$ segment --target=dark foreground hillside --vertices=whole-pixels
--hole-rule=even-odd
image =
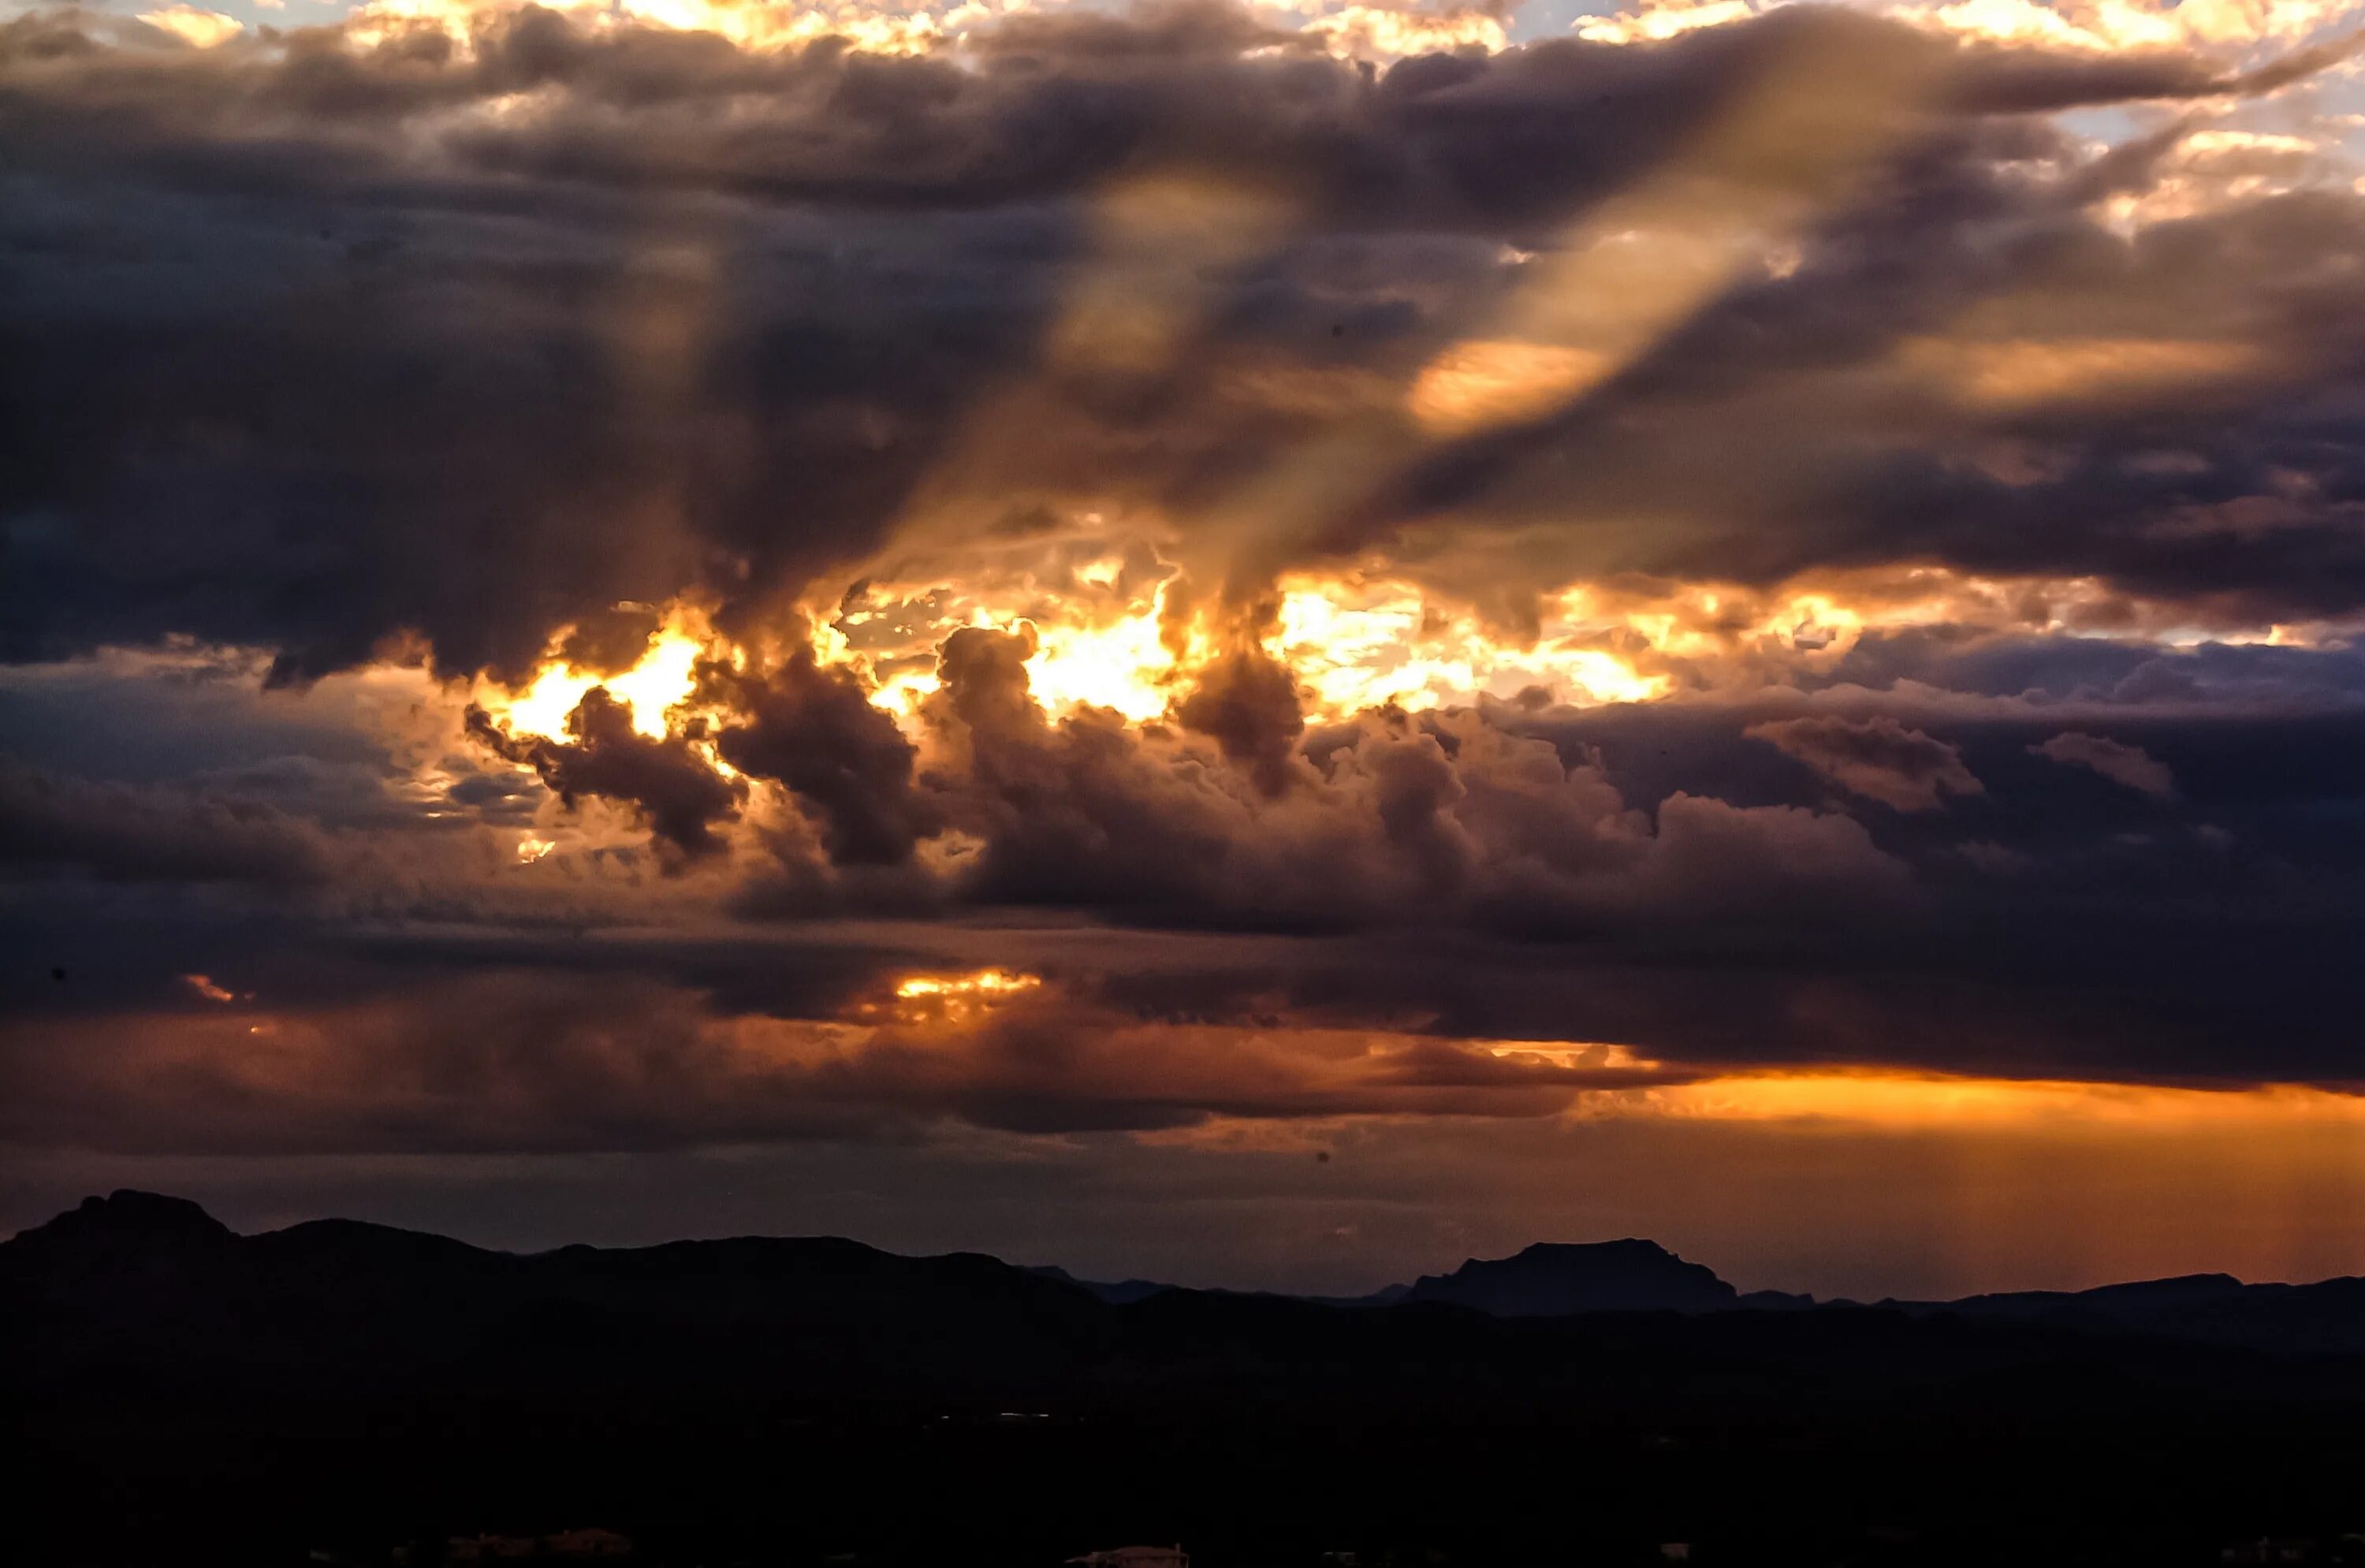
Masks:
[[[745,1240],[516,1256],[344,1221],[242,1238],[178,1201],[119,1193],[0,1246],[0,1375],[17,1499],[0,1556],[20,1562],[302,1562],[312,1551],[355,1561],[432,1561],[451,1537],[610,1528],[650,1562],[1054,1563],[1090,1548],[1182,1540],[1202,1564],[1474,1565],[1659,1562],[1679,1541],[1693,1562],[2217,1562],[2227,1544],[2273,1535],[2331,1562],[2365,1525],[2365,1357],[2185,1342],[2063,1322],[1875,1309],[1499,1317],[1452,1305],[1339,1305],[1171,1291],[1114,1305],[1075,1283],[976,1256],[902,1259],[842,1240]]]

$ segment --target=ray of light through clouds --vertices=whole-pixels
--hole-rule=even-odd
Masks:
[[[502,3],[225,4],[223,10],[15,7],[0,24],[5,581],[0,581],[0,910],[21,963],[0,992],[0,1131],[18,1222],[113,1171],[265,1210],[298,1188],[418,1215],[474,1182],[516,1193],[537,1239],[591,1233],[626,1184],[635,1235],[692,1230],[726,1168],[757,1226],[986,1248],[1060,1233],[1124,1270],[1149,1206],[1203,1204],[1215,1218],[1166,1265],[1231,1282],[1353,1286],[1536,1235],[1650,1234],[1786,1285],[1864,1292],[2056,1283],[2218,1266],[2291,1275],[2365,1270],[2365,1082],[2350,948],[2365,932],[2365,114],[2356,6],[2313,0],[1610,5]]]

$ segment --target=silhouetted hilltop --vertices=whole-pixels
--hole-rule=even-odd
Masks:
[[[1135,1278],[1115,1282],[1080,1280],[1062,1268],[1052,1264],[1032,1267],[1028,1271],[1041,1277],[1074,1285],[1104,1303],[1122,1305],[1141,1300],[1161,1292],[1180,1288],[1165,1282]]]
[[[84,1200],[80,1205],[0,1245],[0,1292],[15,1287],[83,1302],[93,1312],[106,1317],[163,1293],[173,1293],[207,1279],[243,1247],[241,1239],[194,1202],[127,1190]]]
[[[1411,1303],[1442,1303],[1469,1307],[1500,1316],[1557,1316],[1604,1311],[1664,1311],[1701,1313],[1732,1309],[1738,1305],[1739,1293],[1706,1266],[1687,1261],[1650,1241],[1631,1238],[1592,1244],[1534,1244],[1510,1258],[1491,1260],[1469,1260],[1449,1275],[1420,1277],[1400,1299]]]
[[[1365,1309],[1403,1305],[1450,1305],[1508,1319],[1621,1312],[1765,1313],[1889,1311],[1922,1319],[1944,1316],[2043,1325],[2087,1333],[2131,1334],[2286,1353],[2365,1354],[2365,1278],[2339,1278],[2310,1284],[2247,1283],[2223,1272],[2117,1283],[2078,1292],[1995,1293],[1948,1301],[1883,1300],[1870,1306],[1772,1290],[1740,1292],[1705,1265],[1690,1262],[1649,1240],[1629,1239],[1590,1244],[1537,1243],[1507,1259],[1467,1260],[1451,1273],[1423,1277],[1363,1296],[1299,1298],[1328,1306]],[[1076,1281],[1063,1270],[1044,1267],[1034,1272],[1079,1286],[1107,1304],[1127,1305],[1181,1286],[1138,1279],[1111,1283]]]
[[[188,1199],[126,1190],[105,1197],[88,1197],[69,1211],[7,1241],[12,1257],[34,1253],[78,1251],[88,1257],[115,1247],[140,1249],[204,1249],[236,1240],[238,1235]]]
[[[1082,1282],[1057,1266],[1015,1267],[980,1253],[904,1258],[843,1238],[741,1238],[616,1249],[575,1245],[539,1254],[513,1254],[380,1225],[329,1218],[242,1238],[186,1199],[119,1190],[0,1243],[0,1284],[12,1312],[57,1310],[69,1335],[140,1327],[224,1330],[208,1343],[222,1350],[271,1303],[335,1317],[398,1298],[478,1325],[513,1310],[653,1315],[689,1322],[776,1321],[876,1338],[896,1323],[956,1315],[966,1334],[1093,1336],[1108,1329],[1095,1307],[1144,1305],[1169,1295],[1194,1304],[1167,1309],[1253,1314],[1261,1301],[1312,1309],[1453,1307],[1507,1319],[1634,1313],[1717,1314],[1890,1312],[1912,1319],[1956,1317],[2199,1341],[2278,1352],[2365,1353],[2365,1278],[2305,1284],[2247,1284],[2227,1274],[2203,1274],[2066,1292],[1999,1293],[1945,1302],[1885,1300],[1869,1308],[1765,1290],[1743,1294],[1712,1271],[1644,1239],[1532,1245],[1506,1259],[1465,1260],[1458,1269],[1357,1298],[1289,1298],[1254,1293],[1191,1290],[1151,1281]],[[257,1351],[292,1345],[265,1336]]]
[[[1945,1303],[1889,1302],[1880,1305],[1920,1316],[1950,1315],[2043,1324],[2093,1332],[2134,1334],[2193,1342],[2241,1346],[2281,1353],[2365,1353],[2365,1278],[2345,1277],[2308,1284],[2246,1283],[2227,1274],[2204,1274],[2109,1285],[2075,1293],[2034,1292],[1985,1294]]]
[[[1086,1292],[975,1254],[907,1259],[843,1238],[733,1238],[614,1250],[577,1245],[531,1256],[488,1250],[441,1237],[353,1221],[320,1220],[239,1238],[191,1203],[128,1192],[99,1199],[0,1247],[0,1291],[8,1324],[26,1326],[52,1377],[85,1365],[232,1365],[295,1372],[308,1367],[367,1382],[488,1360],[539,1376],[695,1380],[744,1376],[750,1353],[764,1364],[807,1363],[816,1383],[856,1381],[873,1372],[957,1385],[972,1372],[1000,1378],[1026,1366],[1032,1349],[1088,1330],[1097,1305]],[[583,1368],[566,1362],[617,1336],[641,1341]],[[761,1328],[768,1342],[714,1356],[708,1348]]]

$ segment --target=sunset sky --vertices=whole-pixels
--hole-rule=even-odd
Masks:
[[[121,1185],[187,1194],[244,1229],[341,1213],[515,1247],[813,1232],[1205,1284],[1357,1291],[1537,1241],[1650,1236],[1744,1287],[1930,1296],[2223,1269],[2256,1280],[2365,1273],[2365,5],[2320,0],[1440,5],[643,0],[547,8],[482,0],[29,7],[6,0],[0,40],[0,1232]]]

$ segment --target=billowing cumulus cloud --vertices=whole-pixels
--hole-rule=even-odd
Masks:
[[[2358,1086],[2348,946],[2365,935],[2365,283],[2353,34],[2316,6],[1637,6],[1552,28],[1511,8],[1338,5],[882,7],[382,5],[302,27],[275,12],[20,10],[0,23],[0,924],[39,964],[0,983],[6,1145],[164,1157],[550,1158],[811,1142],[1202,1137],[1240,1126],[1579,1126],[1600,1114],[1726,1114],[1716,1082],[1949,1073],[2053,1083]]]

